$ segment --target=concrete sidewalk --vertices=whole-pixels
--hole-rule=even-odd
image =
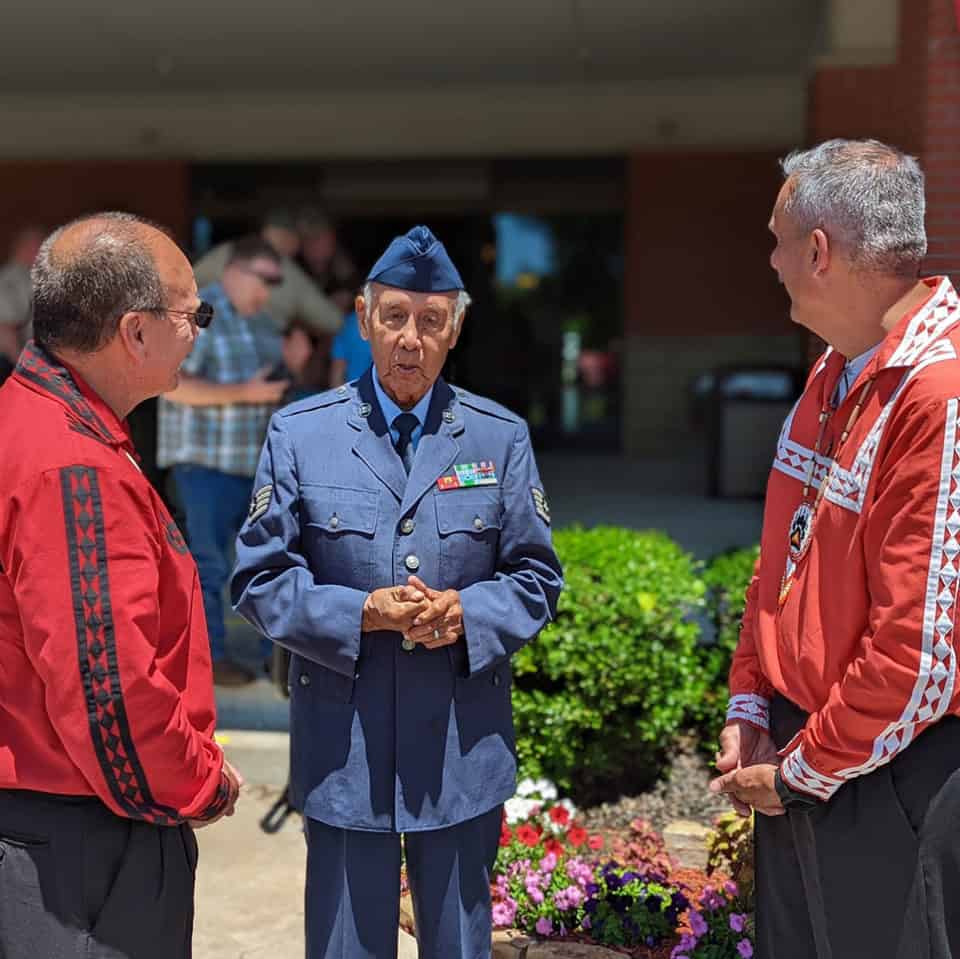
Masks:
[[[305,846],[300,817],[293,813],[278,833],[269,836],[261,830],[258,823],[280,794],[281,787],[255,782],[258,778],[286,765],[285,736],[271,733],[244,733],[225,745],[227,754],[248,777],[234,816],[197,831],[200,853],[197,877],[194,959],[303,959],[305,946],[303,929],[305,862]],[[416,941],[400,930],[398,944],[398,959],[417,959]]]

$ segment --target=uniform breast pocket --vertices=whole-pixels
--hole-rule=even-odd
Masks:
[[[439,494],[435,498],[439,539],[440,576],[442,588],[462,588],[474,582],[491,578],[495,571],[500,532],[502,526],[500,501],[495,496],[455,492]]]
[[[341,585],[363,590],[371,589],[374,565],[374,543],[379,511],[379,496],[376,491],[317,485],[305,485],[300,489],[303,509],[301,533],[305,552],[317,582],[326,585]]]

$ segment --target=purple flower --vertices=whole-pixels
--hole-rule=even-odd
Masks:
[[[722,887],[728,896],[735,898],[739,895],[739,891],[735,882],[727,880]]]
[[[708,930],[708,926],[701,913],[692,909],[689,913],[689,919],[691,930],[698,938],[704,935]]]
[[[584,930],[590,930],[592,925],[589,915],[584,915],[581,925]]]
[[[545,898],[544,894],[536,885],[528,885],[526,888],[527,893],[532,902],[538,905],[542,904]]]
[[[551,873],[557,867],[557,856],[552,852],[547,854],[540,860],[540,869],[545,873]]]
[[[554,929],[551,920],[546,917],[542,917],[536,921],[535,928],[538,934],[546,936],[550,935]]]
[[[737,950],[740,956],[744,959],[750,959],[754,954],[752,946],[748,939],[741,939],[737,945]]]
[[[734,913],[729,916],[729,923],[731,930],[738,933],[743,932],[745,925],[745,915]]]

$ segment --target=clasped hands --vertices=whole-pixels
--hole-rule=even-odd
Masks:
[[[362,628],[364,632],[384,630],[399,632],[407,639],[432,650],[455,643],[464,634],[463,613],[458,590],[441,591],[430,588],[417,576],[410,576],[406,586],[385,587],[375,590],[368,595],[363,607]]]
[[[725,726],[720,735],[720,748],[716,757],[716,765],[721,774],[710,782],[710,792],[727,794],[736,812],[743,816],[749,816],[753,810],[765,815],[783,815],[785,811],[774,786],[774,777],[779,764],[779,757],[772,739],[768,733],[747,723],[733,722]]]

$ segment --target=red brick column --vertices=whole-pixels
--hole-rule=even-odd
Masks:
[[[919,8],[926,7],[926,44],[924,120],[925,124],[921,156],[927,176],[928,215],[927,220],[929,245],[927,268],[930,273],[950,274],[956,283],[960,276],[960,35],[953,0],[925,0],[924,4],[912,0],[903,0],[902,8],[915,4]]]
[[[897,64],[888,67],[824,68],[814,76],[810,101],[810,142],[817,142],[832,137],[877,137],[919,155],[927,175],[929,255],[924,270],[929,273],[946,273],[960,283],[960,32],[953,0],[900,0],[900,38]]]

